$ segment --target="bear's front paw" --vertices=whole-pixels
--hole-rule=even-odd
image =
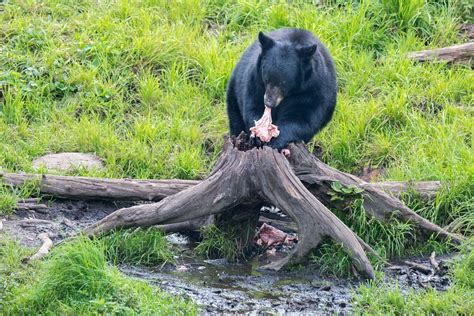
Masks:
[[[265,144],[257,137],[250,137],[249,140],[249,144],[251,147],[255,147],[260,148]]]

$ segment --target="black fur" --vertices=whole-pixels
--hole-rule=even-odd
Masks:
[[[273,139],[268,145],[279,150],[283,149],[290,142],[302,141],[307,142],[331,120],[336,103],[337,86],[335,70],[332,59],[326,47],[310,32],[305,30],[284,28],[276,30],[267,34],[260,33],[258,38],[244,53],[232,73],[227,89],[227,108],[229,119],[231,135],[239,135],[242,131],[247,132],[262,115],[264,110],[264,103],[273,108],[272,113],[273,123],[278,126],[280,133],[279,137]]]

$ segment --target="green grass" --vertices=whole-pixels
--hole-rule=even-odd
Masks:
[[[30,251],[7,239],[0,244],[0,261],[1,265],[0,280],[3,286],[1,294],[0,313],[8,315],[12,314],[77,315],[93,314],[154,315],[181,315],[196,314],[197,310],[194,304],[177,296],[170,296],[150,286],[144,282],[125,277],[113,266],[107,264],[105,246],[100,242],[90,240],[84,237],[78,237],[72,242],[68,242],[54,249],[46,261],[32,266],[22,264],[21,259]]]
[[[324,159],[332,165],[347,171],[354,171],[366,165],[385,166],[388,179],[416,179],[462,180],[467,178],[466,170],[472,167],[472,115],[460,108],[472,105],[473,73],[467,66],[446,67],[442,64],[413,64],[402,56],[408,51],[456,43],[456,19],[448,5],[428,5],[405,9],[402,1],[347,3],[341,7],[316,7],[310,4],[295,5],[247,1],[187,1],[171,6],[159,1],[79,2],[72,4],[66,1],[14,2],[7,3],[2,18],[4,48],[0,56],[3,67],[0,80],[3,88],[0,116],[0,164],[4,170],[31,171],[31,159],[47,152],[72,151],[94,151],[107,163],[105,172],[90,171],[91,175],[140,178],[200,178],[209,171],[222,144],[222,136],[227,130],[225,110],[225,85],[232,69],[244,49],[255,37],[258,30],[269,30],[282,26],[304,27],[313,31],[327,44],[336,60],[340,93],[335,118],[317,138],[324,148]],[[419,20],[428,26],[429,35],[418,31]],[[420,11],[430,12],[426,18]],[[398,26],[404,20],[405,29]]]
[[[202,241],[193,249],[196,254],[205,256],[208,258],[225,258],[233,263],[241,259],[245,259],[254,248],[252,241],[255,233],[255,227],[249,227],[241,223],[239,227],[223,226],[225,227],[220,228],[214,225],[211,225],[201,229]]]
[[[18,201],[34,196],[39,196],[39,189],[37,184],[33,181],[27,181],[22,185],[18,187],[14,187],[6,185],[0,183],[0,215],[9,215],[13,213]]]
[[[0,313],[6,310],[12,300],[15,299],[15,293],[18,288],[25,284],[32,282],[36,276],[36,265],[22,265],[22,259],[32,255],[35,251],[20,246],[9,237],[4,234],[0,234]]]
[[[357,314],[378,315],[404,315],[408,314],[425,315],[471,315],[474,308],[474,250],[465,249],[461,258],[457,258],[457,261],[451,266],[453,282],[452,286],[446,292],[439,292],[431,288],[423,291],[417,291],[411,290],[404,294],[398,286],[384,284],[380,281],[375,281],[359,287],[354,299]]]
[[[150,266],[164,265],[168,263],[173,263],[176,250],[168,242],[162,232],[154,228],[150,228],[145,230],[139,229],[132,231],[125,230],[121,231],[115,231],[101,238],[101,241],[104,245],[104,250],[108,261],[116,263],[127,263]]]

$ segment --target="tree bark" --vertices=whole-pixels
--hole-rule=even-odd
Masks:
[[[421,62],[430,61],[445,61],[451,63],[456,63],[473,64],[474,48],[474,42],[470,42],[468,43],[430,50],[426,50],[408,53],[407,56],[410,59]]]

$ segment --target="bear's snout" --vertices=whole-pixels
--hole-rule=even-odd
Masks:
[[[267,87],[264,96],[264,105],[270,108],[274,108],[278,106],[279,104],[283,99],[283,97],[279,88],[275,87]]]

